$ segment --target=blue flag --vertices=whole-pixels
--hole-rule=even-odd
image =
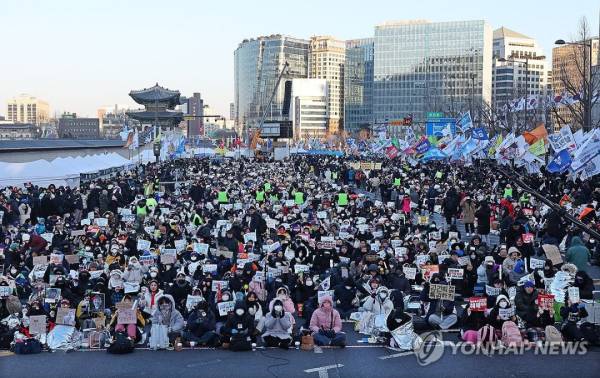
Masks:
[[[572,162],[572,159],[567,149],[563,149],[555,155],[549,163],[547,167],[547,171],[551,173],[562,173],[569,168]]]
[[[425,162],[433,160],[442,160],[448,157],[448,156],[436,147],[432,147],[425,153],[421,159],[421,161]]]
[[[473,139],[482,140],[489,140],[489,137],[486,131],[483,127],[479,127],[481,128],[476,128],[472,130],[472,137]]]
[[[465,112],[457,122],[457,125],[462,132],[465,132],[473,127],[472,117],[471,119],[470,111],[466,112],[466,114]]]
[[[415,148],[415,149],[418,154],[422,154],[426,152],[430,149],[431,145],[431,142],[427,139],[423,139]]]

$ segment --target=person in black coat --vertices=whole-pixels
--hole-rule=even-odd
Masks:
[[[215,315],[209,307],[208,303],[206,300],[199,302],[189,316],[186,327],[183,333],[184,340],[195,342],[201,346],[215,347],[219,345],[219,337],[215,331],[216,327]]]
[[[236,351],[251,350],[251,341],[255,341],[255,332],[254,317],[248,313],[245,303],[242,301],[238,301],[235,305],[233,313],[228,316],[227,320],[221,330],[222,343],[230,343],[229,349]]]
[[[175,302],[176,307],[181,313],[185,313],[185,308],[187,297],[188,295],[192,294],[192,288],[190,284],[186,279],[186,277],[184,273],[181,272],[177,274],[175,282],[167,291],[173,298]]]
[[[356,296],[356,289],[353,282],[352,278],[349,277],[345,279],[344,283],[339,285],[334,288],[334,295],[336,307],[342,319],[348,319],[351,313],[355,311],[356,307],[354,306],[353,302]]]
[[[490,232],[491,228],[490,222],[491,210],[487,202],[485,201],[481,201],[478,208],[475,213],[475,218],[476,216],[478,225],[477,227],[477,233],[482,237],[483,241],[487,241],[487,236]]]

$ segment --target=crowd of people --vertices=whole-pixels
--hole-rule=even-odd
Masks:
[[[587,272],[600,251],[596,240],[566,220],[563,211],[571,214],[598,231],[600,188],[597,177],[583,182],[545,173],[524,177],[529,185],[563,208],[559,211],[540,202],[484,161],[468,167],[436,163],[409,165],[398,160],[362,162],[353,158],[298,156],[282,161],[183,159],[140,165],[128,171],[82,183],[78,188],[30,185],[4,188],[0,194],[0,265],[4,269],[0,281],[0,349],[35,344],[51,349],[113,346],[125,339],[139,347],[162,349],[202,346],[248,351],[257,345],[286,348],[295,344],[344,347],[351,338],[348,332],[362,334],[362,341],[411,350],[420,331],[431,329],[457,329],[462,340],[474,343],[498,339],[508,342],[594,340],[597,330],[584,302],[593,299],[594,284]]]

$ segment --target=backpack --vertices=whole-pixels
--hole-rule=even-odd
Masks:
[[[116,332],[114,341],[110,345],[107,350],[108,353],[115,354],[125,354],[130,353],[134,351],[134,341],[124,332]]]
[[[41,353],[42,349],[42,345],[38,340],[33,338],[29,338],[22,341],[15,342],[14,349],[14,354],[36,354]]]
[[[496,333],[494,328],[490,325],[485,325],[478,330],[478,341],[480,344],[487,345],[493,345],[496,343],[497,339]]]
[[[519,329],[515,323],[511,321],[504,321],[502,328],[502,343],[506,346],[521,346],[523,343],[523,339],[521,333]]]
[[[548,343],[559,343],[563,341],[562,335],[558,329],[555,326],[549,325],[545,327],[545,341]]]

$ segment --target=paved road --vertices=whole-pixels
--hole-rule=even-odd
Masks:
[[[285,351],[277,349],[249,352],[234,352],[219,350],[185,350],[181,352],[140,350],[128,355],[114,356],[103,351],[66,353],[61,352],[24,356],[12,356],[0,357],[0,375],[6,377],[25,376],[29,378],[76,377],[177,377],[199,376],[218,377],[375,377],[379,378],[405,376],[418,377],[483,377],[597,377],[600,366],[600,350],[591,350],[584,355],[562,356],[541,356],[530,353],[520,356],[509,355],[495,356],[451,355],[451,348],[445,348],[445,353],[441,360],[425,367],[419,366],[414,355],[405,353],[396,357],[394,351],[381,347],[364,346],[344,349],[327,349],[320,353],[293,350]],[[325,372],[319,373],[318,368],[331,367]]]

